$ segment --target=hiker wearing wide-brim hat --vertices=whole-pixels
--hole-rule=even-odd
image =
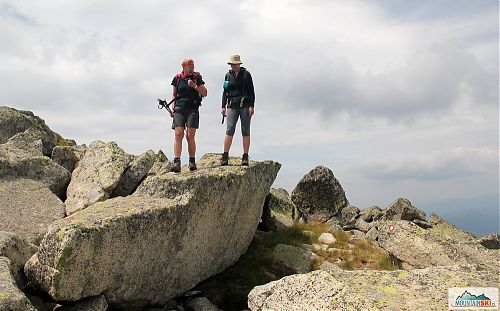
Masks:
[[[250,144],[250,127],[251,119],[254,113],[255,93],[251,73],[241,66],[241,62],[240,55],[234,54],[229,57],[228,63],[232,68],[226,73],[222,98],[222,105],[221,114],[227,117],[227,124],[226,133],[224,141],[224,151],[221,158],[221,166],[228,165],[230,147],[231,147],[236,125],[239,118],[241,119],[241,128],[243,144],[243,152],[241,164],[247,166],[249,163],[249,158],[248,156]]]
[[[181,61],[182,71],[173,78],[171,85],[173,86],[173,99],[175,99],[173,106],[173,122],[172,127],[175,131],[174,146],[174,159],[171,171],[176,172],[180,172],[181,168],[181,163],[180,158],[182,150],[182,143],[184,136],[184,131],[187,127],[186,136],[188,144],[189,162],[188,166],[191,171],[196,170],[195,157],[196,150],[195,135],[199,125],[199,108],[202,98],[207,96],[207,90],[204,85],[205,84],[200,73],[194,71],[194,63],[193,59],[187,58]]]

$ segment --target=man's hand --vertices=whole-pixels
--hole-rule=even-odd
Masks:
[[[224,106],[221,110],[221,112],[222,116],[226,116],[226,109]]]
[[[250,106],[248,109],[249,116],[252,117],[254,114],[254,107]]]
[[[189,79],[188,81],[188,85],[193,88],[196,88],[197,85],[193,80]]]

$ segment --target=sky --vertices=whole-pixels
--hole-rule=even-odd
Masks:
[[[197,157],[209,152],[222,152],[225,128],[221,123],[220,108],[223,82],[229,55],[237,53],[253,77],[256,95],[255,114],[252,120],[251,160],[276,160],[283,165],[273,186],[292,191],[302,176],[319,164],[330,168],[343,187],[350,203],[362,209],[374,205],[384,208],[399,197],[405,197],[428,214],[435,212],[476,235],[499,232],[499,4],[498,0],[352,1],[301,0],[277,1],[234,1],[224,0],[187,2],[150,0],[140,1],[106,1],[86,0],[60,1],[0,0],[0,105],[32,111],[43,119],[55,131],[84,145],[96,140],[117,142],[127,152],[134,154],[161,149],[172,159],[173,134],[170,117],[157,107],[156,98],[170,98],[172,77],[181,70],[180,61],[191,56],[209,91],[200,109],[200,128],[197,134]],[[238,126],[230,154],[241,157],[242,145]],[[182,161],[187,162],[186,145]]]

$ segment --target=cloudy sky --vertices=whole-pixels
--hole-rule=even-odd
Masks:
[[[115,141],[130,153],[139,154],[149,149],[162,149],[171,159],[173,135],[170,118],[156,107],[156,97],[171,97],[171,79],[180,69],[180,60],[188,56],[193,58],[206,83],[208,94],[201,108],[201,126],[197,136],[198,154],[222,151],[224,128],[220,123],[220,107],[222,84],[229,54],[240,53],[246,68],[253,74],[256,92],[256,114],[252,121],[252,143],[250,155],[254,160],[274,159],[283,165],[274,186],[292,190],[301,177],[318,164],[329,167],[342,184],[351,203],[361,208],[376,205],[385,207],[398,197],[406,197],[417,207],[429,213],[433,211],[477,235],[499,231],[499,2],[495,0],[403,1],[399,0],[363,1],[292,0],[288,1],[174,1],[108,1],[86,0],[58,1],[0,0],[0,105],[29,110],[42,117],[51,128],[65,137],[87,144],[94,140]],[[236,135],[231,154],[241,156],[241,137]]]

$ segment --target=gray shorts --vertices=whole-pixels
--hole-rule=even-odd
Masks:
[[[236,125],[239,117],[241,119],[241,128],[242,136],[250,136],[250,128],[251,118],[248,111],[249,107],[244,107],[240,108],[226,108],[227,126],[226,135],[233,136],[235,132]]]
[[[174,114],[172,126],[172,129],[175,129],[177,127],[189,128],[193,128],[198,129],[199,127],[199,110],[197,109],[189,109],[183,110],[185,109],[181,110],[177,110]]]

